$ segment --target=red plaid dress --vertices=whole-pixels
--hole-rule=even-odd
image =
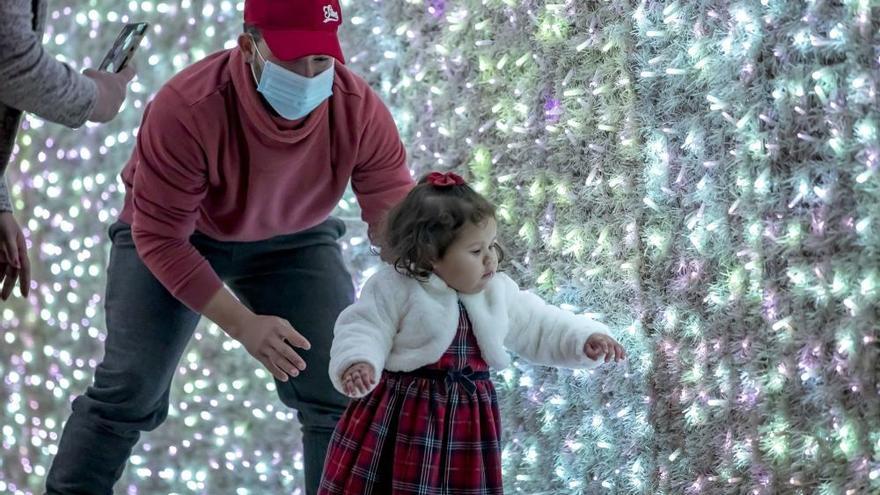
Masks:
[[[463,306],[459,302],[460,314],[457,332],[451,345],[438,362],[411,373],[384,372],[379,384],[369,395],[351,403],[336,428],[327,455],[319,495],[499,495],[503,493],[501,473],[500,420],[495,389],[489,379],[465,380],[449,380],[421,377],[416,374],[445,373],[449,370],[463,370],[469,367],[475,372],[488,372],[488,366],[482,358],[470,321]]]

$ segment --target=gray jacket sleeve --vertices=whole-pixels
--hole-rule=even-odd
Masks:
[[[6,181],[6,177],[0,177],[0,213],[9,211],[13,211],[11,204],[11,198]]]
[[[94,81],[80,74],[67,65],[57,60],[43,49],[41,36],[35,29],[35,16],[33,0],[1,0],[0,5],[0,102],[10,107],[34,114],[46,120],[74,128],[83,125],[94,107],[97,95],[97,87]]]

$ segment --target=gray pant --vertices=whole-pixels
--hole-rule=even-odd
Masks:
[[[48,494],[111,495],[114,483],[119,479],[141,431],[152,431],[167,418],[171,381],[180,358],[200,318],[168,292],[149,271],[136,252],[128,225],[119,222],[110,227],[112,247],[107,275],[106,302],[107,334],[104,359],[95,371],[94,384],[73,402],[73,411],[64,428],[59,448],[47,478]],[[220,242],[196,233],[191,241],[235,294],[255,313],[284,317],[311,342],[311,351],[298,350],[308,365],[296,379],[275,383],[282,403],[297,410],[302,427],[307,494],[317,493],[327,447],[334,427],[349,401],[334,389],[328,376],[329,356],[334,324],[338,314],[354,300],[352,280],[345,267],[337,241],[346,231],[343,222],[332,218],[310,230],[257,242]]]

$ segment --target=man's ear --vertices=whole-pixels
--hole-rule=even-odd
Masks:
[[[237,40],[237,44],[240,50],[245,56],[247,64],[248,63],[253,65],[256,54],[255,51],[254,40],[249,34],[245,33],[241,33]]]

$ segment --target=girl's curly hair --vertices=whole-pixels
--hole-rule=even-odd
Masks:
[[[425,175],[402,201],[388,212],[384,225],[383,258],[393,260],[393,265],[400,273],[422,281],[426,280],[432,272],[434,260],[442,258],[461,230],[467,223],[479,224],[490,218],[495,218],[496,212],[495,206],[466,184],[439,186],[431,184]],[[496,243],[495,247],[500,263],[504,257],[503,249]]]

